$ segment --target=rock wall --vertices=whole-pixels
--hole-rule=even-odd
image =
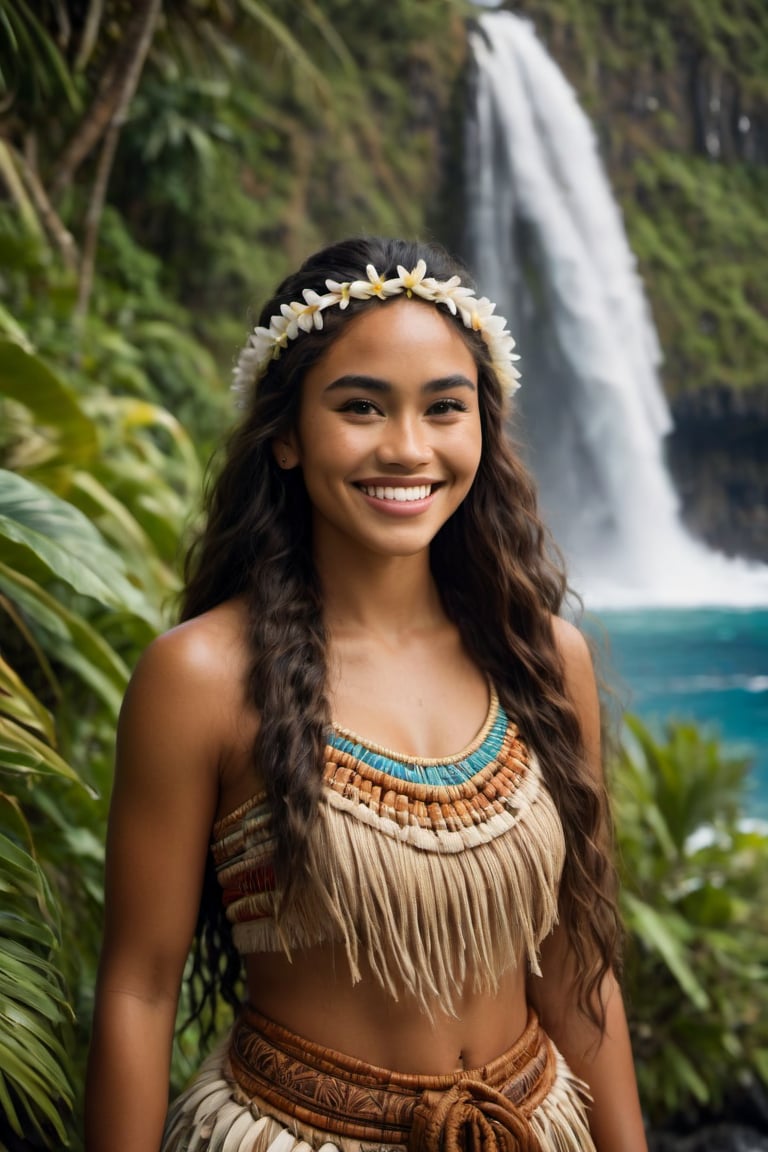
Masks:
[[[666,444],[668,464],[680,495],[683,518],[693,534],[729,555],[740,555],[768,562],[768,390],[752,390],[742,393],[722,388],[684,394],[673,400],[672,407],[675,427]]]

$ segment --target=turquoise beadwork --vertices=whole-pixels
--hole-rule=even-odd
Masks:
[[[441,763],[422,764],[410,762],[406,756],[394,758],[351,738],[351,734],[345,734],[332,729],[327,742],[334,748],[347,754],[372,769],[382,772],[406,782],[436,786],[461,785],[476,775],[499,756],[508,727],[509,721],[502,707],[498,705],[495,717],[487,734],[480,743],[463,757]]]

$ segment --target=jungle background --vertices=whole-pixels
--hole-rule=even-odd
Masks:
[[[0,1148],[80,1148],[82,1088],[102,913],[103,848],[116,718],[129,673],[141,649],[172,620],[183,544],[193,530],[206,459],[232,415],[229,373],[254,311],[284,272],[325,242],[362,231],[433,237],[462,252],[462,127],[468,72],[466,29],[474,10],[462,0],[273,0],[0,0]],[[768,469],[762,449],[768,416],[768,12],[761,0],[529,0],[509,7],[531,16],[594,119],[665,348],[665,384],[677,421],[669,450],[687,518],[703,537],[732,552],[768,558]],[[644,1109],[655,1129],[705,1114],[768,1084],[768,833],[743,823],[746,763],[690,724],[674,723],[661,741],[630,717],[610,768],[617,812],[628,939],[625,980]],[[172,1085],[177,1089],[199,1060],[198,1031],[179,1034]]]

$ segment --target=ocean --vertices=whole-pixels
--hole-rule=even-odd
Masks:
[[[601,672],[611,687],[617,690],[627,709],[639,715],[659,735],[666,720],[676,718],[695,721],[720,738],[727,748],[749,755],[751,762],[744,814],[768,819],[768,609],[659,609],[605,610],[587,615],[583,624],[606,644]]]

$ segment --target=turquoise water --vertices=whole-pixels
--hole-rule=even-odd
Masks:
[[[602,626],[608,636],[608,655],[602,671],[610,684],[617,687],[627,707],[660,731],[666,718],[694,719],[721,737],[728,746],[751,756],[750,789],[745,800],[748,814],[768,818],[768,608],[754,610],[720,609],[602,611],[596,616],[597,634]]]

